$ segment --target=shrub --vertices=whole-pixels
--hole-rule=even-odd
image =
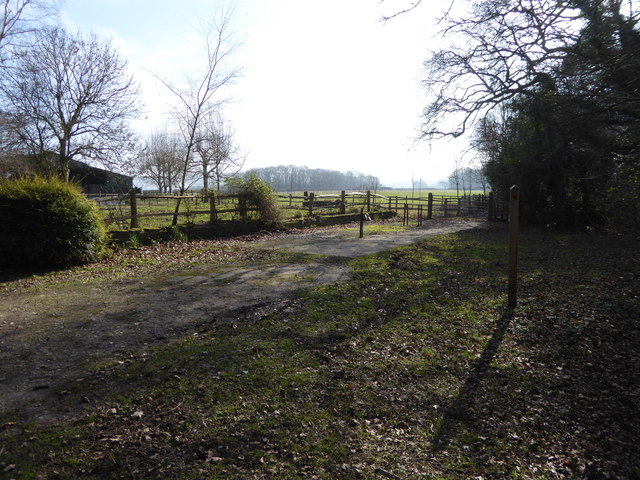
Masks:
[[[226,179],[226,186],[231,192],[239,195],[240,202],[244,202],[247,208],[257,208],[259,220],[270,226],[277,225],[281,223],[280,211],[277,206],[276,193],[274,189],[254,174],[249,174],[242,177]]]
[[[171,225],[173,226],[167,226],[160,229],[160,240],[167,242],[174,241],[183,242],[187,242],[188,238],[187,234],[182,231],[179,227]]]
[[[99,258],[105,251],[106,235],[104,226],[96,205],[85,197],[78,186],[56,178],[32,177],[0,180],[0,217],[2,224],[2,233],[0,233],[0,266],[18,268],[48,267],[89,262]]]

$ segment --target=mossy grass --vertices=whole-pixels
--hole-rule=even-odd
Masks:
[[[67,426],[10,425],[2,435],[4,465],[12,465],[15,478],[201,478],[446,479],[491,478],[544,479],[577,477],[593,469],[628,479],[638,472],[637,442],[638,420],[621,384],[637,385],[633,346],[639,334],[634,319],[638,301],[628,280],[638,277],[637,240],[523,232],[521,248],[521,304],[513,313],[505,309],[506,243],[504,228],[499,227],[436,237],[414,245],[350,261],[352,272],[350,281],[304,291],[268,315],[239,317],[174,343],[148,351],[124,365],[107,366],[75,388],[101,399],[85,419]],[[611,275],[625,264],[625,280],[612,285]],[[617,368],[601,375],[614,354]]]

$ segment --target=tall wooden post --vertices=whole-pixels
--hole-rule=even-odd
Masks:
[[[340,210],[341,214],[345,214],[346,212],[346,194],[345,190],[342,190],[341,193],[341,203]]]
[[[243,222],[247,220],[247,207],[246,198],[243,194],[238,197],[238,202],[240,214],[241,221],[243,221]]]
[[[516,307],[517,301],[517,266],[518,244],[519,210],[519,188],[515,185],[510,188],[509,226],[509,263],[508,286],[508,307],[512,309]]]
[[[209,196],[210,216],[210,223],[213,224],[217,221],[216,201],[215,194],[210,192]]]
[[[139,228],[138,216],[137,209],[137,203],[136,190],[131,188],[130,192],[130,210],[131,214],[130,229]]]
[[[313,204],[315,195],[312,191],[309,195],[308,200],[309,216],[312,216],[313,212]]]
[[[427,219],[432,219],[433,209],[433,193],[429,192],[428,197],[428,204]]]
[[[367,190],[366,195],[366,200],[367,212],[370,212],[371,210],[371,194],[370,190]]]
[[[363,238],[364,234],[364,208],[361,208],[360,211],[360,225],[359,238]]]

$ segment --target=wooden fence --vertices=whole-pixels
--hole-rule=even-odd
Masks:
[[[132,190],[128,195],[109,195],[91,196],[105,214],[107,224],[115,223],[124,229],[126,222],[130,228],[139,228],[141,219],[145,219],[161,217],[187,217],[187,223],[193,223],[197,216],[205,216],[209,223],[216,223],[220,216],[226,214],[237,215],[240,220],[247,220],[249,212],[257,211],[257,209],[248,207],[244,197],[237,195],[217,195],[211,194],[207,197],[200,195],[141,195]]]
[[[339,194],[317,194],[305,192],[301,195],[278,195],[280,203],[284,209],[307,210],[310,215],[319,210],[331,210],[344,214],[350,208],[364,208],[368,212],[376,209],[391,210],[398,213],[407,211],[410,216],[417,216],[424,215],[427,219],[436,216],[448,217],[455,216],[484,216],[488,214],[491,195],[474,194],[470,195],[456,196],[435,195],[430,193],[425,197],[393,196],[385,196],[369,192],[348,192],[343,191]]]
[[[498,218],[501,211],[492,195],[478,195],[450,196],[429,194],[424,197],[396,196],[385,196],[370,192],[349,192],[343,191],[337,194],[319,194],[312,192],[305,192],[301,194],[278,194],[276,198],[278,207],[285,213],[285,217],[295,219],[320,215],[326,216],[360,212],[393,211],[402,216],[405,224],[415,220],[420,226],[424,220],[436,217],[479,217]],[[114,223],[123,228],[139,228],[142,219],[151,219],[157,217],[186,217],[186,223],[215,223],[222,219],[236,219],[244,221],[257,209],[248,207],[243,196],[229,194],[217,195],[212,193],[207,197],[200,195],[140,195],[133,190],[127,195],[113,195],[93,196],[105,213],[105,217],[108,223]],[[179,201],[181,206],[176,213],[176,207]]]

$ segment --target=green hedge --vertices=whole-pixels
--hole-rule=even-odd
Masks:
[[[96,205],[85,197],[79,187],[56,178],[26,177],[16,179],[0,180],[0,221],[2,228],[0,235],[0,266],[12,268],[38,268],[90,262],[104,254],[107,237],[102,219]]]

